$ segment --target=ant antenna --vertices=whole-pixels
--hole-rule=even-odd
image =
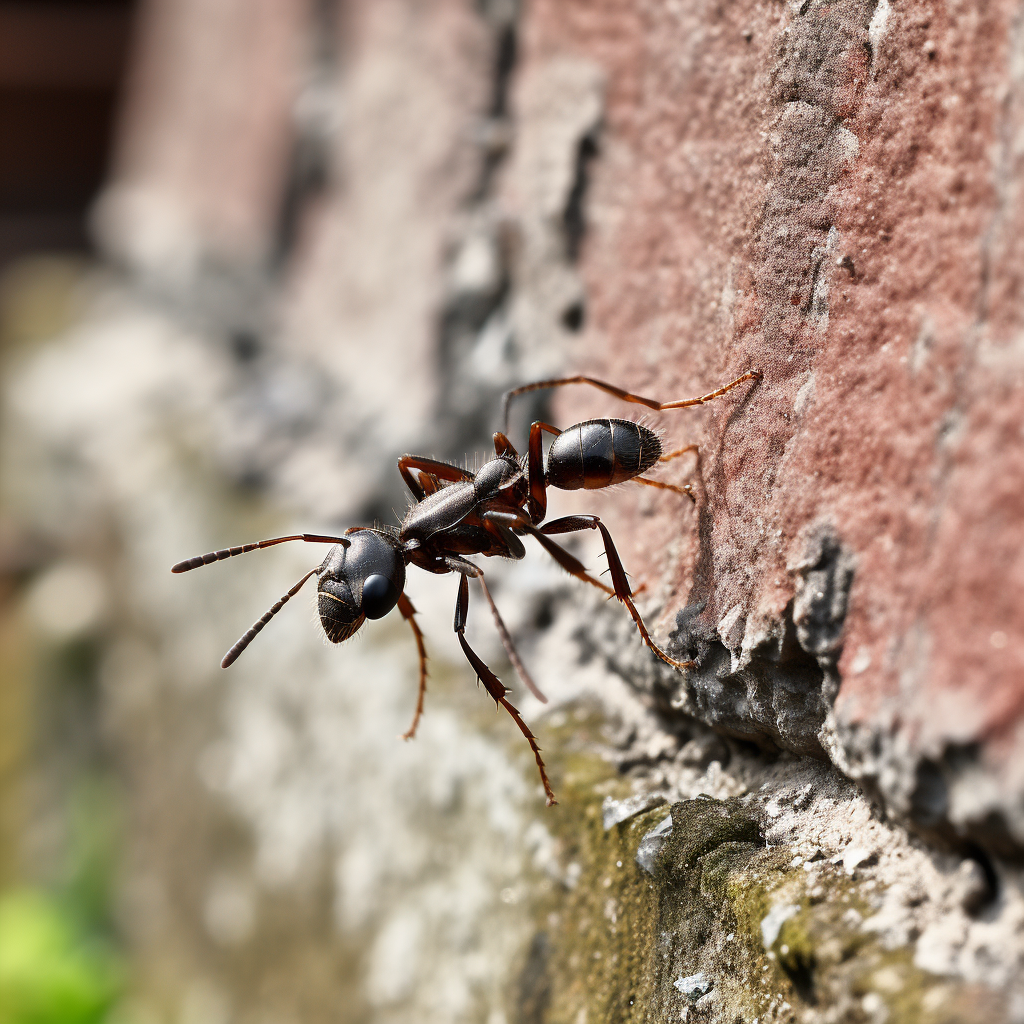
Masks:
[[[253,543],[218,550],[178,562],[171,569],[171,573],[183,573],[213,562],[289,541],[300,541],[318,543],[340,544],[346,548],[351,546],[351,541],[343,537],[339,537],[304,533],[268,539]]]
[[[319,572],[320,565],[308,572],[249,629],[231,648],[225,655],[220,666],[225,669],[233,663],[263,628],[300,589],[311,576]],[[301,539],[303,538],[283,538],[279,540]],[[258,545],[250,545],[249,550]]]

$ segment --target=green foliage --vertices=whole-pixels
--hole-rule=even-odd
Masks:
[[[0,1024],[98,1024],[106,1019],[124,984],[121,961],[110,940],[110,888],[118,829],[116,798],[109,784],[96,772],[75,784],[67,805],[67,845],[61,878],[53,880],[55,896],[39,888],[21,887],[0,895]]]
[[[109,948],[83,934],[73,916],[56,901],[36,890],[20,889],[0,897],[0,1024],[90,1024],[104,1020],[121,989],[122,975],[118,960]]]

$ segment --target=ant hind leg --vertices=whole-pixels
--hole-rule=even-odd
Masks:
[[[691,502],[696,506],[696,497],[691,484],[676,485],[660,481],[653,480],[647,477],[633,477],[631,482],[666,490],[688,497]],[[699,446],[695,444],[691,444],[663,455],[658,459],[659,463],[669,462],[685,454],[692,452],[697,454],[698,468],[700,463]]]
[[[660,481],[653,480],[642,476],[632,478],[631,482],[669,491],[688,497],[693,504],[696,504],[696,498],[693,492],[692,486],[688,484],[676,485]]]
[[[751,370],[719,388],[699,397],[663,403],[651,398],[638,395],[599,379],[583,375],[539,381],[510,390],[503,395],[502,404],[503,423],[507,429],[509,407],[512,399],[519,395],[538,390],[554,388],[574,384],[585,384],[612,395],[626,402],[642,405],[655,411],[665,411],[690,407],[707,403],[723,395],[745,381],[760,379],[762,375],[760,371]]]
[[[661,456],[658,461],[663,463],[671,461],[681,456],[690,452],[697,453],[699,463],[699,446],[696,444],[690,444]]]

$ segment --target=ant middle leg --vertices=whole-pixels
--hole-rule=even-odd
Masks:
[[[426,491],[420,483],[412,474],[412,469],[443,481],[456,482],[471,480],[475,477],[473,473],[451,464],[428,458],[409,455],[404,455],[398,461],[398,469],[405,483],[419,502],[426,496]]]
[[[575,515],[556,520],[541,527],[542,534],[558,534],[578,532],[587,529],[596,529],[601,531],[610,572],[614,587],[614,596],[626,606],[645,643],[657,657],[677,670],[692,668],[696,663],[691,661],[680,662],[672,658],[655,643],[646,627],[640,614],[632,600],[632,594],[627,577],[609,532],[597,515]],[[579,575],[559,555],[553,555],[572,575]],[[568,554],[559,548],[563,554]]]
[[[509,632],[492,597],[483,572],[477,565],[457,556],[449,556],[446,560],[450,567],[459,572],[463,572],[474,577],[479,583],[491,610],[495,626],[510,662],[523,682],[533,695],[543,704],[549,701],[533,680],[520,657]],[[490,525],[504,532],[522,548],[521,542],[504,524],[491,513],[484,518],[491,520]],[[465,566],[471,566],[476,570],[476,574],[470,572]]]
[[[536,421],[530,426],[527,462],[527,475],[529,491],[528,505],[533,524],[541,522],[545,517],[547,508],[543,453],[543,434],[548,433],[557,436],[563,433],[560,429],[542,421]]]
[[[486,583],[485,577],[482,571],[477,579],[489,604],[498,634],[508,657],[516,672],[533,695],[542,703],[548,703],[547,698],[537,686],[528,672],[520,657],[509,632],[499,612]]]
[[[494,700],[509,713],[527,740],[534,754],[545,793],[547,806],[553,806],[557,802],[548,778],[538,742],[518,711],[507,699],[508,690],[491,670],[469,645],[464,636],[468,614],[469,596],[468,576],[481,579],[483,572],[470,561],[455,556],[449,556],[445,559],[451,569],[461,574],[455,612],[454,628],[463,651],[484,687]]]
[[[588,574],[582,563],[546,535],[546,527],[537,528],[524,513],[516,513],[500,511],[489,511],[484,513],[484,517],[532,535],[556,561],[572,575],[592,585],[609,596],[616,596],[614,590]]]

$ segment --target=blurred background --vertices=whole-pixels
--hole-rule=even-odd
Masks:
[[[522,158],[544,170],[519,203],[528,216],[514,231],[502,197],[515,192],[509,161],[508,82],[516,45],[514,1],[336,3],[332,0],[1,0],[0,5],[0,322],[4,391],[0,470],[0,1015],[4,1023],[503,1020],[505,958],[521,946],[527,928],[520,901],[524,856],[545,844],[544,826],[524,845],[537,800],[529,750],[475,689],[450,632],[455,589],[434,578],[412,588],[432,655],[428,711],[415,744],[398,742],[415,704],[415,646],[402,620],[379,622],[340,652],[320,640],[310,593],[292,604],[229,675],[218,668],[222,651],[323,553],[285,548],[183,578],[169,575],[171,562],[209,548],[288,531],[394,521],[407,505],[393,461],[404,450],[459,460],[488,447],[499,393],[515,381],[554,370],[584,317],[572,248],[579,231],[578,161],[598,117],[599,76],[586,64],[563,67],[565,88]],[[551,574],[541,566],[496,587],[513,629],[550,618]],[[515,310],[509,280],[523,252],[532,253],[534,300]],[[472,641],[503,672],[508,667],[478,607]]]
[[[685,1018],[708,976],[737,999],[707,1019],[818,1020],[893,1021],[917,998],[922,1021],[998,1019],[970,988],[946,1015],[958,979],[1012,995],[1007,1020],[1024,1020],[1024,749],[1020,565],[1021,205],[1024,39],[1017,1],[960,15],[947,5],[844,0],[653,3],[514,0],[0,0],[0,1024],[542,1023]],[[673,445],[701,444],[701,473],[679,459],[662,479],[699,483],[697,504],[647,487],[552,498],[551,515],[597,511],[612,530],[653,634],[701,663],[684,677],[653,659],[620,607],[584,592],[541,556],[484,566],[503,615],[551,705],[546,711],[517,685],[476,590],[467,634],[538,731],[562,805],[548,813],[524,737],[476,685],[453,634],[454,580],[410,573],[432,672],[417,741],[401,743],[416,701],[414,636],[397,614],[367,625],[340,649],[322,638],[310,583],[226,673],[220,657],[325,552],[290,544],[172,577],[174,561],[265,536],[398,521],[409,503],[394,463],[403,451],[473,465],[489,449],[503,390],[572,367],[663,398],[700,394],[756,365],[764,380],[704,409],[649,419]],[[788,974],[763,924],[776,877],[744,908],[702,907],[707,934],[655,923],[680,892],[632,864],[638,842],[661,804],[741,795],[825,917],[823,942]],[[605,395],[524,396],[509,431],[520,447],[530,418],[568,423],[611,413]],[[874,924],[841,903],[855,883]],[[578,544],[588,566],[602,568],[592,537]]]
[[[3,515],[3,639],[0,726],[0,1013],[5,1020],[104,1020],[123,990],[125,971],[113,918],[112,877],[120,832],[120,804],[98,722],[96,687],[98,624],[105,611],[104,580],[88,563],[62,561],[50,540],[5,511]],[[5,365],[49,343],[78,320],[95,258],[87,221],[111,163],[118,112],[126,81],[134,3],[36,3],[0,5],[0,325]],[[70,631],[51,602],[54,587],[63,600],[62,571],[71,584],[78,615]],[[27,598],[28,587],[44,587]]]

